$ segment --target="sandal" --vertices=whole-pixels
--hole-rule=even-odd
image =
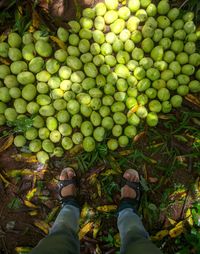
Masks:
[[[63,188],[64,188],[70,185],[74,185],[76,188],[78,184],[77,182],[77,178],[73,169],[71,168],[66,168],[62,170],[61,175],[65,173],[67,176],[69,171],[70,171],[74,173],[74,176],[72,178],[68,179],[59,180],[58,187],[59,194],[60,200],[62,204],[65,203],[65,204],[70,202],[70,204],[72,200],[73,201],[77,203],[76,198],[76,194],[74,195],[75,194],[69,195],[62,195],[62,192]]]
[[[135,191],[136,195],[134,198],[130,197],[122,197],[120,204],[120,205],[119,209],[120,211],[126,208],[134,208],[136,211],[139,207],[141,198],[141,185],[139,181],[131,181],[127,179],[124,177],[122,177],[120,186],[121,188],[121,190],[124,186],[128,186]],[[130,169],[125,172],[126,173],[132,174],[136,175],[137,173],[139,180],[139,175],[137,171],[133,169]]]

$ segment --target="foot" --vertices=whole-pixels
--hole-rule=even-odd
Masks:
[[[135,199],[137,195],[136,190],[130,187],[127,184],[125,185],[121,188],[121,199],[126,198],[128,198]],[[127,170],[126,170],[123,176],[123,178],[124,178],[128,181],[132,183],[135,183],[140,181],[139,179],[139,175],[137,171],[133,169],[129,169]]]
[[[65,185],[65,183],[63,186],[62,181],[69,180],[75,179],[76,175],[73,169],[71,168],[66,168],[62,170],[60,177],[60,194],[61,198],[64,198],[70,196],[76,196],[76,187],[75,183],[70,183]]]

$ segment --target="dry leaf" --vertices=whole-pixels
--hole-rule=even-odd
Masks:
[[[62,49],[66,50],[67,48],[66,44],[58,38],[54,36],[50,36],[50,39],[54,42]]]
[[[49,227],[50,229],[49,225],[45,222],[41,220],[35,220],[34,223],[34,225],[40,229],[47,235],[49,231]]]
[[[191,209],[189,208],[188,208],[185,215],[185,218],[190,226],[192,227],[194,223],[193,221]]]
[[[175,238],[181,234],[183,233],[184,229],[184,224],[182,220],[181,222],[180,222],[177,224],[176,225],[174,228],[169,231],[169,234],[171,238]]]
[[[38,211],[36,210],[32,210],[34,211],[30,211],[29,214],[29,215],[34,216],[38,215]]]
[[[161,240],[166,236],[168,235],[169,231],[167,230],[162,230],[158,232],[157,232],[155,236],[151,236],[152,241],[153,240],[157,240],[157,241]]]
[[[28,200],[24,200],[24,203],[27,207],[32,208],[37,208],[37,206],[29,201]]]
[[[0,152],[2,152],[9,148],[13,143],[14,137],[13,135],[11,135],[7,136],[5,139],[5,137],[0,139]]]
[[[8,59],[1,57],[0,56],[0,61],[2,64],[9,65],[11,64],[11,60],[10,62]]]
[[[200,100],[195,96],[191,94],[189,94],[184,97],[184,98],[191,103],[200,108]]]
[[[6,188],[10,183],[6,178],[5,180],[5,178],[0,172],[0,177],[3,182],[4,182]]]
[[[137,142],[144,138],[146,135],[146,131],[143,131],[141,132],[134,137],[133,140],[135,142]]]
[[[35,194],[37,190],[37,188],[32,188],[34,189],[29,190],[26,196],[27,201],[28,200],[32,199]]]
[[[17,154],[10,156],[13,158],[17,161],[21,161],[29,163],[36,163],[38,162],[36,156],[34,155],[23,153],[21,154]]]
[[[133,150],[123,150],[118,153],[122,156],[126,156],[131,154],[132,152],[133,154]]]
[[[102,212],[109,212],[116,211],[117,207],[116,205],[104,205],[102,206],[98,206],[96,209],[97,211]]]
[[[93,227],[93,238],[95,239],[96,238],[99,231],[100,231],[101,219],[97,219],[94,224]]]
[[[39,28],[40,24],[40,17],[38,13],[34,10],[33,9],[32,18],[32,26],[37,29]]]
[[[80,229],[79,234],[79,240],[81,240],[87,233],[91,231],[93,226],[93,222],[90,222],[86,224]]]
[[[31,253],[29,252],[33,249],[29,247],[16,247],[15,249],[16,253],[20,254],[27,253]]]

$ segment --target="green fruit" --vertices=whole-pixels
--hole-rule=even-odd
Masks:
[[[118,10],[118,14],[119,18],[126,20],[130,17],[131,13],[130,9],[128,7],[124,6],[122,7]]]
[[[86,105],[84,105],[82,104],[80,108],[80,111],[83,116],[88,117],[91,115],[92,111],[91,107],[90,107]]]
[[[117,75],[117,76],[125,79],[129,77],[130,75],[130,73],[127,67],[121,64],[117,64],[115,68],[115,72]]]
[[[68,112],[65,110],[60,110],[57,114],[56,116],[57,120],[61,123],[65,123],[69,121],[70,120],[70,116]]]
[[[159,45],[163,47],[164,50],[166,50],[170,48],[171,44],[171,40],[168,38],[163,38],[159,41]]]
[[[78,114],[76,114],[72,116],[71,119],[71,127],[74,128],[80,128],[81,126],[81,124],[83,120],[82,115]]]
[[[2,126],[6,123],[6,119],[4,115],[2,114],[0,114],[0,126]]]
[[[148,16],[147,17],[147,12],[143,9],[141,9],[137,11],[135,15],[140,21],[141,22],[145,22],[146,21]]]
[[[151,112],[149,113],[148,114],[146,120],[147,124],[151,127],[153,127],[157,125],[158,123],[158,117],[156,113],[152,112]]]
[[[45,94],[49,92],[49,88],[47,84],[43,82],[39,82],[38,81],[37,85],[36,89],[37,87],[37,92],[41,94]]]
[[[14,104],[15,110],[18,112],[16,113],[23,114],[26,112],[27,105],[27,102],[23,99],[22,98],[18,98],[14,100]]]
[[[128,137],[126,136],[120,136],[118,139],[119,146],[122,147],[126,147],[128,145],[129,141]]]
[[[121,112],[117,112],[113,114],[113,119],[116,124],[121,125],[125,124],[127,120],[127,118],[125,114]]]
[[[29,102],[27,105],[27,112],[30,114],[35,114],[39,112],[40,106],[35,102]]]
[[[173,71],[168,69],[169,70],[164,70],[161,74],[161,79],[165,81],[167,81],[173,78],[174,76],[174,75]]]
[[[145,95],[146,94],[148,98],[152,99],[156,98],[157,94],[157,93],[156,89],[149,87],[151,88],[149,88],[145,91]]]
[[[14,145],[17,147],[22,147],[26,144],[26,140],[24,136],[22,135],[17,135],[14,139]]]
[[[178,40],[184,40],[186,36],[186,32],[184,30],[180,29],[181,30],[177,30],[174,34],[174,38]]]
[[[101,123],[101,118],[100,114],[94,111],[93,111],[91,115],[90,116],[90,120],[93,125],[94,127],[95,125],[95,127],[100,125]]]
[[[34,32],[33,35],[33,36],[36,41],[39,40],[48,41],[49,39],[49,38],[48,34],[45,35],[43,31],[39,30],[38,30]]]
[[[164,0],[162,0],[158,3],[157,10],[158,14],[163,15],[167,14],[169,12],[170,8],[170,3],[169,5],[168,1]]]
[[[125,27],[125,21],[122,19],[117,19],[117,20],[113,22],[110,26],[111,32],[115,33],[116,34],[120,34]],[[127,27],[129,31],[130,29],[129,30],[130,26],[129,28],[130,24],[130,18],[127,22]]]
[[[154,33],[154,29],[150,24],[146,23],[142,28],[142,34],[144,38],[146,38],[153,37]]]
[[[161,46],[157,46],[153,48],[151,52],[151,58],[155,61],[161,61],[163,57],[164,53],[163,47]]]
[[[135,11],[139,10],[140,6],[140,1],[138,0],[128,0],[128,8],[129,8],[131,12],[137,12]]]
[[[147,114],[148,114],[147,109],[143,106],[139,106],[136,112],[137,116],[140,118],[146,118]]]
[[[187,42],[184,46],[184,50],[187,54],[191,55],[191,54],[195,53],[196,49],[196,46],[194,42]]]
[[[142,35],[141,31],[137,30],[133,30],[131,35],[131,39],[134,43],[138,43],[142,41]]]
[[[84,137],[83,137],[82,133],[78,132],[77,132],[72,135],[72,139],[73,143],[77,145],[82,143]]]
[[[174,8],[170,9],[168,13],[168,17],[171,21],[175,21],[178,17],[180,13],[180,10],[177,8]]]
[[[125,127],[124,131],[124,135],[128,137],[128,138],[132,138],[137,134],[137,130],[135,126],[133,126],[127,125],[129,126]]]
[[[42,146],[43,150],[47,152],[48,153],[53,153],[55,147],[54,146],[53,142],[51,140],[47,139],[42,141]]]
[[[86,63],[84,66],[84,71],[87,76],[92,78],[96,78],[96,77],[98,73],[98,71],[96,67],[93,63]]]
[[[53,89],[50,94],[51,98],[54,100],[62,98],[64,94],[64,91],[62,89],[58,88],[57,89]],[[73,86],[72,89],[73,91]]]
[[[109,12],[108,10],[104,16],[104,19],[106,24],[112,24],[116,19],[117,21],[118,15],[117,11],[111,10]]]
[[[6,58],[8,57],[9,44],[5,42],[0,42],[0,56]]]
[[[39,138],[43,140],[48,139],[49,135],[50,135],[50,131],[45,127],[43,127],[39,129],[38,134]]]
[[[37,156],[37,160],[41,163],[43,164],[47,163],[48,159],[49,161],[49,156],[46,152],[42,151],[40,151],[35,155]]]
[[[55,147],[53,154],[55,156],[61,158],[59,157],[63,157],[64,153],[64,151],[62,147]]]
[[[95,128],[93,134],[94,139],[99,142],[102,142],[104,140],[105,136],[105,129],[104,128],[100,126],[100,127]]]
[[[38,130],[36,128],[32,127],[30,127],[25,133],[25,138],[28,140],[33,140],[37,138],[38,134]]]
[[[177,32],[180,33],[178,32],[183,30],[178,30],[178,31],[174,33],[174,28],[172,27],[166,27],[163,34],[164,36],[164,37],[168,38],[172,38],[174,36],[176,39],[175,35]]]
[[[157,20],[158,24],[158,27],[162,29],[164,29],[170,26],[170,19],[169,21],[168,17],[164,16],[158,16]]]
[[[91,137],[85,137],[83,140],[83,149],[87,152],[93,152],[91,151],[95,150],[95,140]]]
[[[33,42],[33,37],[31,33],[27,32],[23,35],[22,40],[23,44],[28,44]]]
[[[61,123],[63,124],[60,124],[58,129],[59,131],[62,135],[63,136],[70,136],[72,133],[72,128],[69,124],[65,123]]]
[[[12,32],[13,33],[9,33],[8,36],[8,42],[11,47],[19,48],[21,45],[22,40],[19,34]]]
[[[103,17],[101,16],[97,16],[94,21],[94,26],[96,30],[101,30],[102,32],[105,28],[105,21]]]
[[[40,110],[39,111],[40,115],[47,117],[49,116],[53,116],[55,114],[55,110],[52,104],[47,105],[41,106]]]
[[[13,61],[18,61],[22,59],[22,55],[21,51],[17,48],[9,48],[8,54],[9,58]]]
[[[183,41],[180,40],[176,40],[172,42],[171,47],[171,48],[175,53],[179,53],[183,51],[184,47]]]
[[[114,95],[115,100],[118,101],[125,101],[126,97],[126,93],[124,92],[116,92]]]
[[[4,84],[5,84],[7,88],[17,87],[19,84],[17,80],[16,76],[12,75],[7,75],[4,80]]]
[[[192,66],[198,67],[200,64],[200,54],[198,53],[194,53],[190,55],[189,58],[189,64],[194,65]]]
[[[32,152],[36,153],[40,151],[42,147],[42,144],[40,140],[38,139],[34,139],[36,140],[32,140],[29,144],[29,150]]]
[[[33,75],[34,74],[28,71],[25,71],[20,73],[17,75],[17,80],[20,84],[24,85],[31,84],[35,82],[35,76]]]
[[[15,121],[17,117],[17,113],[15,109],[13,108],[6,108],[4,114],[7,121],[11,121],[11,122]]]
[[[104,105],[102,106],[101,107],[99,110],[100,115],[104,118],[105,117],[109,115],[110,115],[110,111],[111,113],[110,108],[111,107],[105,106]]]
[[[125,109],[125,104],[123,102],[119,101],[115,102],[114,102],[111,107],[111,111],[115,113],[116,112],[123,112]]]
[[[145,91],[147,89],[151,86],[151,83],[149,79],[145,78],[145,79],[140,80],[137,85],[138,91],[141,92]],[[147,74],[147,77],[149,74],[151,73]]]
[[[179,85],[177,80],[175,79],[171,79],[167,81],[167,88],[170,90],[176,90],[178,86]]]
[[[186,64],[187,62],[188,64],[189,59],[187,54],[184,52],[179,53],[176,57],[176,60],[182,65]]]
[[[169,101],[165,101],[163,102],[162,103],[162,112],[164,113],[168,113],[172,110],[172,106],[170,102]]]
[[[177,89],[177,93],[182,96],[184,96],[188,94],[189,92],[189,87],[185,85],[180,85]]]
[[[153,65],[153,60],[149,57],[144,57],[144,58],[140,60],[139,64],[146,70],[152,67]]]
[[[145,94],[140,94],[137,98],[137,100],[139,105],[143,105],[147,104],[148,100],[148,96]]]
[[[187,34],[194,33],[196,31],[196,27],[193,21],[187,21],[184,25],[184,29]]]
[[[22,49],[22,54],[23,58],[27,61],[31,61],[35,56],[36,54],[35,45],[32,43],[25,45]]]
[[[176,95],[172,96],[170,101],[172,105],[172,106],[176,108],[181,107],[183,99],[182,98],[180,95]]]
[[[49,130],[51,131],[56,130],[58,125],[57,121],[55,117],[47,117],[46,121],[46,125]]]
[[[16,61],[12,63],[11,62],[9,73],[11,69],[11,71],[12,73],[17,75],[18,74],[22,72],[27,70],[28,68],[26,62],[22,61]]]
[[[152,39],[150,38],[145,38],[142,42],[141,46],[142,48],[145,53],[150,53],[154,47],[154,43]]]
[[[3,102],[0,101],[0,114],[3,114],[5,111],[7,107],[7,105]]]
[[[93,131],[93,127],[91,122],[87,121],[85,121],[81,124],[81,128],[80,126],[81,131],[84,136],[88,136],[92,135]]]
[[[169,65],[169,69],[172,71],[174,71],[172,72],[176,75],[180,74],[181,70],[181,64],[180,66],[179,62],[175,61],[171,62]]]
[[[157,96],[160,101],[167,101],[170,97],[170,93],[168,89],[166,88],[162,88],[158,90]]]
[[[43,57],[49,57],[51,56],[53,49],[52,51],[52,46],[47,42],[42,40],[38,40],[35,45],[35,49],[38,54]]]
[[[161,103],[157,100],[152,100],[151,102],[150,100],[149,107],[150,111],[158,113],[160,112],[162,108]]]
[[[160,73],[157,69],[153,68],[149,68],[146,72],[147,79],[148,78],[151,80],[145,79],[145,81],[148,80],[148,84],[149,84],[147,88],[151,87],[150,86],[150,80],[153,81],[158,80],[160,77]]]
[[[33,127],[38,128],[42,128],[44,125],[44,119],[39,115],[38,115],[34,117],[33,120]]]
[[[108,130],[111,130],[112,129],[114,125],[114,122],[112,118],[113,117],[107,116],[103,118],[102,121],[102,127],[103,127]]]
[[[137,126],[140,122],[140,119],[135,113],[131,113],[129,117],[128,115],[128,124],[131,125]]]
[[[145,70],[141,67],[136,67],[134,71],[134,76],[137,80],[141,80],[145,78],[145,74],[146,74]]]
[[[65,62],[67,58],[68,54],[67,54],[66,50],[62,49],[59,49],[55,51],[54,55],[55,59],[59,61],[60,62]]]
[[[94,42],[98,43],[99,44],[103,44],[105,41],[105,37],[103,32],[98,30],[94,30],[93,33],[93,38]]]
[[[66,137],[65,136],[62,140],[62,145],[65,150],[69,150],[73,147],[73,143],[71,139],[72,138]]]
[[[114,127],[112,129],[112,134],[114,137],[118,137],[122,135],[123,130],[121,125],[114,125]]]
[[[77,114],[79,111],[80,107],[79,103],[75,100],[71,99],[73,100],[70,100],[67,104],[67,108],[68,112],[72,115]]]
[[[69,32],[64,28],[63,27],[59,27],[57,31],[57,35],[60,40],[64,42],[66,42],[67,41],[69,36]]]
[[[170,63],[175,60],[176,55],[175,54],[173,51],[169,50],[164,53],[164,56],[163,60],[168,63]]]
[[[187,22],[188,21],[190,21],[194,19],[194,13],[192,12],[188,12],[183,15],[183,20]]]
[[[158,90],[162,88],[162,87],[166,87],[166,82],[164,80],[160,79],[159,80],[155,80],[152,84],[152,87]]]
[[[162,39],[163,35],[163,31],[160,29],[155,29],[154,33],[152,38],[154,42],[158,42]]]
[[[36,98],[37,103],[42,106],[47,105],[51,103],[51,98],[47,95],[43,94],[39,94]]]
[[[6,65],[2,64],[1,66],[0,64],[0,79],[4,79],[6,76],[10,74],[10,68]]]
[[[183,65],[182,68],[182,73],[188,76],[189,76],[193,75],[195,71],[195,67],[194,66],[190,64],[185,64],[187,65]]]
[[[200,82],[196,80],[192,80],[189,84],[188,86],[190,90],[192,93],[196,93],[200,92]]]
[[[118,147],[118,143],[116,139],[110,139],[109,141],[108,139],[107,145],[108,149],[112,150],[113,151],[117,149]]]
[[[53,130],[52,132],[51,130],[50,136],[50,140],[54,143],[58,143],[60,141],[61,137],[61,135],[59,131],[57,130]]]
[[[79,43],[78,47],[81,53],[87,53],[90,49],[90,44],[89,40],[85,39],[81,39],[79,42]]]
[[[181,74],[177,76],[177,80],[180,86],[181,85],[187,85],[190,81],[190,77],[188,77],[188,76],[184,74]]]
[[[22,90],[22,96],[25,100],[29,101],[33,100],[36,95],[37,92],[36,89],[35,85],[29,84],[25,86]]]
[[[118,0],[105,0],[105,4],[108,10],[113,10],[118,8]]]

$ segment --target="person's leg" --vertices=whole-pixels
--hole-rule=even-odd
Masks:
[[[62,208],[57,217],[50,231],[48,236],[41,240],[37,246],[32,250],[31,254],[76,254],[80,253],[80,249],[78,235],[77,235],[80,212],[79,206],[77,202],[74,197],[76,192],[76,189],[72,179],[75,175],[74,171],[68,168],[63,170],[60,177],[61,182],[64,180],[60,189],[60,194],[63,199],[63,203]]]
[[[147,254],[145,253],[152,254],[159,254],[163,253],[149,240],[148,232],[145,229],[139,216],[137,215],[135,205],[138,201],[136,201],[138,193],[133,189],[135,188],[125,185],[121,190],[121,196],[122,200],[119,207],[118,220],[117,222],[121,240],[121,246],[120,253],[123,254]],[[132,170],[127,170],[124,175],[124,178],[130,182],[135,183],[139,182],[139,176],[137,172]]]

